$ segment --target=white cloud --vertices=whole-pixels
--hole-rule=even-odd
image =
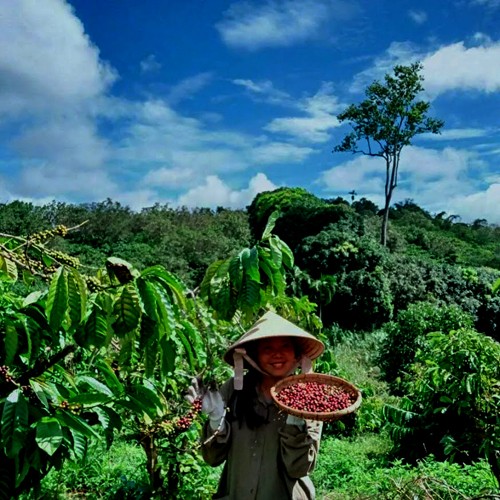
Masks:
[[[47,164],[37,164],[33,165],[28,165],[22,170],[19,187],[25,196],[30,196],[34,198],[47,197],[54,199],[64,198],[70,196],[73,198],[95,201],[109,197],[113,197],[119,193],[118,186],[112,181],[104,170],[93,170],[92,172],[82,169],[63,169]]]
[[[364,93],[365,89],[369,85],[375,80],[383,80],[384,75],[392,72],[393,66],[401,64],[408,64],[415,62],[421,58],[421,54],[416,46],[410,42],[392,42],[386,51],[381,55],[375,58],[371,66],[355,75],[349,89],[352,93]]]
[[[96,172],[96,167],[101,166],[109,154],[109,144],[100,137],[95,120],[108,91],[117,76],[115,71],[99,58],[99,51],[88,38],[81,23],[75,16],[71,7],[62,0],[20,0],[16,2],[0,0],[0,45],[10,49],[0,51],[0,71],[2,78],[0,89],[0,113],[4,124],[9,125],[10,149],[18,154],[18,171],[8,179],[9,190],[20,198],[54,196],[63,197],[68,193],[90,199],[116,192],[115,185],[104,171]]]
[[[279,142],[271,142],[253,147],[249,152],[253,163],[260,165],[265,164],[290,163],[299,163],[303,161],[315,151],[314,149],[307,147],[302,147],[287,143]]]
[[[432,51],[425,52],[420,48],[409,42],[393,42],[384,54],[376,58],[372,66],[359,73],[354,77],[350,90],[357,93],[362,92],[375,80],[382,80],[386,73],[391,73],[394,66],[398,64],[408,64],[418,61],[422,61],[425,92],[430,98],[434,98],[443,93],[451,91],[476,91],[490,93],[500,91],[500,72],[496,70],[500,65],[500,41],[492,42],[489,38],[477,33],[472,37],[470,47],[464,41],[442,46]]]
[[[409,10],[408,13],[409,17],[417,24],[422,24],[426,22],[427,20],[427,14],[425,11],[415,10]]]
[[[427,92],[434,96],[452,90],[458,90],[462,91],[473,90],[490,93],[500,91],[500,73],[497,68],[500,67],[500,42],[480,46],[466,47],[464,42],[460,42],[442,47],[433,53],[426,56],[422,62],[424,67],[425,87]]]
[[[477,179],[484,180],[487,176],[486,165],[477,154],[464,149],[446,148],[439,150],[429,149],[412,146],[403,150],[400,166],[399,181],[392,198],[392,204],[399,200],[412,199],[418,204],[433,212],[443,211],[457,213],[465,219],[468,215],[464,210],[460,210],[459,200],[476,199],[475,194],[484,191]],[[359,196],[367,197],[382,207],[384,200],[385,164],[383,159],[357,155],[355,158],[323,172],[317,182],[329,194],[344,195],[351,190],[355,189]],[[487,204],[488,210],[482,217],[498,221],[498,210]],[[492,193],[488,191],[488,201]]]
[[[170,189],[192,185],[196,178],[196,170],[191,169],[176,167],[171,168],[165,167],[151,170],[146,174],[142,180],[142,184],[146,186],[159,187]]]
[[[17,116],[21,113],[33,113],[39,111],[73,111],[87,101],[103,94],[116,78],[116,73],[109,65],[99,59],[99,51],[88,39],[81,23],[73,14],[71,7],[62,0],[47,0],[43,2],[32,0],[0,0],[0,6],[2,13],[0,17],[0,46],[9,49],[0,51],[0,72],[2,76],[2,84],[0,88],[0,113]]]
[[[223,20],[215,25],[225,43],[229,46],[251,50],[255,50],[267,47],[281,47],[308,40],[317,37],[322,29],[329,26],[336,19],[346,19],[353,15],[355,9],[352,3],[344,2],[339,0],[267,0],[259,6],[254,3],[240,1],[232,4],[226,12]]]
[[[425,133],[418,136],[420,139],[436,141],[440,141],[459,140],[473,138],[484,137],[489,135],[495,132],[495,131],[491,129],[471,128],[457,128],[453,129],[443,129],[440,134]]]
[[[336,96],[332,95],[332,88],[330,83],[324,83],[319,90],[314,96],[302,99],[296,106],[307,116],[275,118],[263,128],[268,131],[276,133],[284,133],[300,140],[316,143],[327,142],[330,138],[330,130],[339,126],[340,124],[335,114],[341,107]]]
[[[210,72],[204,72],[187,78],[183,79],[173,87],[170,91],[167,99],[169,103],[174,104],[182,100],[191,98],[209,83],[213,78],[213,74]]]
[[[271,103],[278,104],[284,103],[290,105],[292,101],[290,95],[275,88],[272,82],[267,80],[257,82],[247,79],[235,79],[231,81],[236,85],[243,87],[248,90],[250,94]]]
[[[233,190],[217,176],[207,176],[203,184],[193,188],[177,199],[176,204],[180,206],[195,207],[206,207],[215,208],[219,206],[230,208],[243,208],[249,204],[258,193],[273,190],[277,187],[262,173],[257,173],[249,182],[248,187],[240,190]]]
[[[142,73],[149,73],[157,71],[162,67],[161,63],[158,62],[155,55],[154,54],[150,54],[144,59],[140,62],[140,68]]]
[[[498,182],[488,186],[486,189],[477,191],[467,195],[454,197],[446,201],[444,206],[447,213],[460,215],[462,220],[469,223],[477,219],[485,219],[490,223],[500,224],[500,205],[497,200],[500,200],[500,183]]]

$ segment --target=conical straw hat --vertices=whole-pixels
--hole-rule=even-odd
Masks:
[[[222,358],[229,364],[233,366],[233,354],[235,349],[239,347],[244,347],[247,343],[261,339],[272,337],[277,337],[284,336],[297,338],[302,350],[302,354],[311,360],[316,358],[321,355],[324,350],[324,344],[311,334],[273,312],[268,311],[246,332],[232,345],[228,349]]]

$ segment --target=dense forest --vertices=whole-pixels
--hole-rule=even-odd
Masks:
[[[19,477],[12,491],[30,492],[46,499],[61,477],[55,473],[63,469],[66,479],[78,468],[68,469],[70,463],[94,464],[98,453],[91,445],[95,431],[62,416],[67,400],[95,416],[75,412],[89,428],[99,423],[110,447],[115,434],[122,437],[113,446],[127,446],[125,420],[149,438],[167,419],[163,396],[179,398],[191,371],[215,363],[216,377],[228,375],[216,357],[236,334],[235,316],[240,327],[270,306],[301,322],[327,343],[327,354],[315,370],[339,374],[353,380],[363,392],[364,404],[352,418],[327,426],[316,481],[323,498],[466,498],[493,497],[500,475],[500,227],[481,219],[465,224],[458,214],[431,214],[410,200],[391,205],[385,245],[379,242],[383,211],[368,199],[322,199],[301,188],[282,188],[259,194],[245,210],[176,208],[158,205],[136,212],[109,199],[99,203],[75,205],[56,202],[41,206],[19,201],[0,205],[1,269],[11,280],[4,279],[0,323],[5,338],[0,350],[0,362],[10,375],[1,383],[3,460]],[[146,476],[111,486],[108,477],[105,489],[133,498],[153,498],[152,491],[182,492],[183,498],[207,498],[216,481],[194,452],[189,463],[180,459],[180,443],[196,443],[197,419],[190,414],[191,428],[165,434],[163,466],[147,453]],[[12,466],[13,453],[29,436],[28,430],[5,436],[24,417],[10,413],[18,402],[6,388],[22,378],[21,370],[28,368],[46,381],[78,372],[75,363],[97,364],[114,368],[74,382],[76,392],[58,386],[58,407],[46,403],[50,396],[39,397],[47,413],[26,416],[25,425],[40,418],[40,433],[51,439],[41,447],[55,459],[45,468],[32,455]],[[12,333],[15,326],[30,342],[29,353],[36,352],[29,321],[46,322],[56,338],[74,338],[82,352],[68,361],[65,342],[59,339],[61,355],[54,359],[47,355],[45,365],[38,370],[34,353],[27,361],[25,341]],[[373,467],[372,478],[385,469],[394,471],[389,487],[382,476],[370,487],[360,468]],[[88,498],[115,498],[90,491],[100,472],[87,477]],[[129,394],[127,401],[113,397],[111,379]],[[76,306],[84,312],[74,321],[75,299],[88,294],[87,305]],[[138,396],[148,397],[155,410],[136,408]],[[404,476],[407,464],[418,471],[402,485],[394,479]],[[372,437],[383,438],[384,453],[369,448]],[[55,352],[54,340],[36,336],[38,343]],[[337,461],[339,452],[357,457],[352,463]],[[434,475],[425,483],[421,468],[430,467]],[[33,376],[35,395],[42,391],[42,382]],[[160,479],[158,471],[162,468],[176,483]],[[379,465],[362,461],[376,454]],[[64,454],[65,426],[71,431]],[[162,335],[161,322],[174,324]],[[471,484],[458,479],[466,470]],[[212,333],[207,344],[202,332],[207,329]],[[80,434],[88,440],[84,445],[74,436]],[[141,349],[153,360],[141,360]],[[174,339],[179,327],[186,335]],[[119,452],[134,455],[130,447]],[[71,287],[81,290],[71,296]],[[61,364],[59,375],[52,369]],[[121,319],[109,319],[115,312]],[[12,263],[18,267],[14,277]]]

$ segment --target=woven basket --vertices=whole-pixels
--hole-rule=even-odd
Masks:
[[[283,379],[276,383],[271,389],[271,395],[276,405],[282,410],[288,413],[304,419],[323,421],[332,421],[337,420],[357,410],[361,403],[362,399],[360,391],[354,385],[339,377],[323,374],[309,373],[290,376]],[[333,412],[312,412],[300,410],[285,405],[277,399],[277,395],[283,388],[303,382],[317,382],[317,383],[340,387],[344,391],[349,393],[355,398],[355,402],[348,407],[344,409]]]

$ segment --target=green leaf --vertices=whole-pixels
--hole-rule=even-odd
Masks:
[[[83,327],[79,329],[75,337],[78,344],[84,347],[88,347],[92,345],[98,348],[103,346],[106,344],[108,337],[108,326],[107,317],[95,303]]]
[[[69,429],[73,439],[73,452],[77,460],[84,460],[87,454],[88,446],[88,441],[83,434],[73,429]]]
[[[153,320],[158,321],[157,302],[158,298],[153,284],[142,278],[138,278],[136,282],[140,300],[142,304],[143,309],[147,316]]]
[[[94,431],[90,425],[81,418],[69,412],[63,411],[58,411],[55,416],[60,423],[62,425],[69,428],[70,431],[74,430],[80,433],[86,437],[90,439],[94,438],[98,439],[99,437],[96,431]]]
[[[53,275],[50,285],[46,303],[46,314],[50,325],[53,330],[57,331],[60,327],[65,317],[68,306],[68,285],[67,276],[64,267],[60,267]]]
[[[7,396],[4,404],[1,421],[1,445],[4,449],[6,455],[10,458],[14,458],[25,445],[25,438],[28,427],[28,406],[21,389],[16,389]]]
[[[145,269],[140,275],[149,279],[153,278],[162,283],[164,287],[168,288],[171,293],[175,296],[177,304],[181,307],[185,309],[185,304],[187,289],[186,285],[175,275],[161,266],[156,266]]]
[[[283,263],[287,268],[292,269],[294,265],[294,256],[292,251],[288,245],[284,241],[280,239],[276,236],[273,236],[273,239],[279,247],[281,251]]]
[[[200,286],[200,296],[209,298],[211,294],[212,285],[212,281],[219,272],[220,267],[226,264],[226,260],[219,260],[212,263],[207,269],[205,273],[204,277]]]
[[[18,346],[18,333],[14,325],[6,323],[5,328],[5,335],[4,339],[5,351],[5,364],[8,365],[12,364],[14,357],[17,352]]]
[[[273,211],[269,217],[268,221],[262,235],[262,240],[265,240],[269,238],[275,226],[276,222],[281,215],[279,211],[275,210],[276,211]]]
[[[179,339],[187,355],[188,359],[188,363],[191,370],[194,370],[195,366],[195,355],[191,344],[189,339],[185,334],[186,331],[184,326],[185,322],[181,321],[183,328],[178,329],[176,333],[176,338]]]
[[[123,391],[123,385],[119,379],[114,371],[104,359],[101,358],[96,361],[95,366],[100,372],[103,376],[109,389],[113,392],[114,395],[120,395]]]
[[[78,385],[83,384],[84,386],[88,385],[91,388],[100,393],[109,397],[113,397],[113,393],[111,389],[101,382],[90,376],[83,375],[78,377],[77,382]]]
[[[30,381],[30,385],[36,396],[40,401],[42,403],[43,407],[47,409],[49,408],[49,404],[45,393],[41,384],[40,384],[36,381],[32,379]]]
[[[250,249],[244,249],[240,254],[243,269],[243,273],[252,280],[258,283],[260,282],[259,257],[257,249],[254,247]]]
[[[68,404],[81,404],[84,406],[92,406],[98,404],[104,404],[109,403],[113,398],[104,394],[88,393],[82,393],[74,396],[68,399]]]
[[[86,286],[79,273],[75,269],[71,269],[68,274],[67,278],[68,286],[68,300],[69,314],[72,326],[75,327],[81,322],[84,316],[86,308]]]
[[[114,312],[116,319],[113,325],[115,333],[119,336],[121,336],[133,330],[138,326],[141,314],[141,310],[138,293],[134,283],[130,283],[123,287],[114,305]]]
[[[94,410],[97,415],[100,422],[104,430],[110,430],[115,429],[120,430],[122,426],[121,418],[118,413],[111,408],[104,406],[96,407]]]
[[[163,404],[158,394],[153,390],[143,385],[136,384],[131,387],[131,394],[132,396],[148,406],[153,413],[156,409],[163,410]]]
[[[35,291],[26,296],[23,301],[23,308],[27,307],[32,304],[37,303],[40,299],[42,297],[45,295],[45,292],[39,291]]]
[[[150,340],[147,344],[144,349],[144,354],[145,376],[149,378],[153,376],[155,367],[156,367],[156,362],[158,355],[159,350],[158,345],[158,335],[156,335],[154,339]]]
[[[175,369],[176,353],[177,353],[174,341],[165,337],[160,338],[161,356],[161,372],[164,378],[168,373],[173,373]]]
[[[44,417],[36,423],[36,435],[35,440],[40,448],[50,456],[51,456],[57,451],[63,440],[63,433],[59,422],[56,418],[48,417]]]
[[[0,256],[0,272],[2,272],[7,275],[8,278],[14,281],[18,280],[18,276],[17,267],[15,263],[9,259],[3,256]]]
[[[270,238],[269,240],[269,244],[271,252],[271,258],[276,268],[279,269],[282,267],[283,258],[281,249],[279,245],[274,238]]]

